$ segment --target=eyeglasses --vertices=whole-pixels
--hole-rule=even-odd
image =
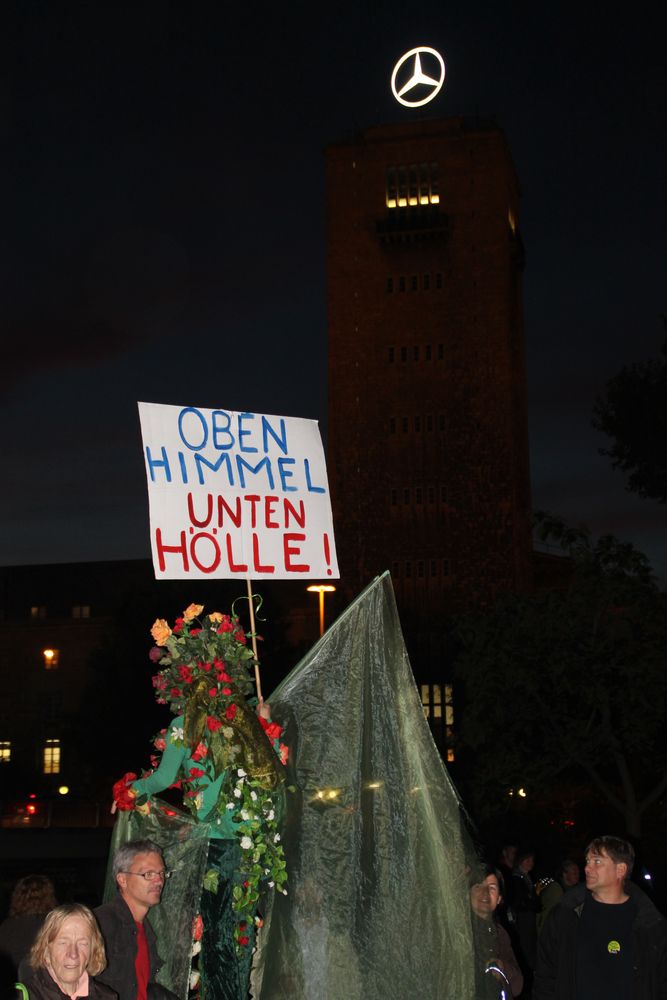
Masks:
[[[119,873],[135,875],[141,877],[150,882],[161,880],[167,880],[175,873],[171,870],[164,869],[160,871],[151,870],[144,872],[121,871]]]

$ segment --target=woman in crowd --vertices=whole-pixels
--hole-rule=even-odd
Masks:
[[[52,881],[47,876],[33,874],[21,878],[16,884],[12,892],[8,916],[0,925],[0,956],[10,962],[13,968],[15,977],[20,962],[29,951],[47,913],[58,905]]]
[[[93,913],[83,904],[67,904],[53,909],[46,918],[35,940],[29,955],[30,972],[26,976],[23,984],[31,1000],[67,1000],[85,996],[91,1000],[116,1000],[116,994],[106,985],[96,982],[95,977],[105,968],[106,962],[103,939]]]
[[[504,985],[504,979],[509,985],[512,997],[518,997],[524,986],[523,976],[513,951],[508,933],[495,919],[496,910],[502,899],[502,876],[493,868],[488,866],[483,869],[481,880],[471,886],[470,896],[473,924],[473,936],[479,972],[477,993],[480,998],[500,994],[499,988],[493,989],[492,975],[499,985]],[[500,971],[488,971],[488,969],[495,969]]]

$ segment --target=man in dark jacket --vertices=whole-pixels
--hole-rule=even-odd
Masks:
[[[160,900],[165,881],[168,876],[160,848],[150,840],[130,841],[117,850],[113,860],[112,869],[118,891],[116,898],[94,910],[104,938],[107,961],[107,967],[98,977],[118,994],[119,1000],[147,1000],[148,989],[161,965],[157,950],[155,934],[147,918],[148,910]]]
[[[628,881],[634,862],[634,851],[629,843],[612,835],[594,839],[586,850],[586,884],[571,889],[549,915],[540,936],[537,967],[533,991],[533,1000],[667,1000],[667,922],[644,893]]]

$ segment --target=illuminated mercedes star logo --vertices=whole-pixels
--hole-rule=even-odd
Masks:
[[[397,101],[407,107],[420,107],[434,99],[443,86],[445,77],[445,64],[440,54],[433,48],[422,46],[412,49],[403,55],[394,67],[391,79],[392,92]],[[430,75],[422,69],[422,57],[427,68],[433,67],[437,72],[437,76]],[[405,68],[409,61],[413,72],[409,75],[409,67]]]

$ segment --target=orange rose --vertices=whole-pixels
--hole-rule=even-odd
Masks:
[[[222,613],[215,611],[209,615],[210,621],[213,622],[218,623],[222,621],[223,617]]]
[[[183,617],[186,622],[189,622],[198,617],[202,612],[205,606],[196,604],[190,604],[187,609],[183,612]]]
[[[153,638],[157,646],[164,646],[172,632],[167,622],[163,619],[156,619],[150,631]]]

